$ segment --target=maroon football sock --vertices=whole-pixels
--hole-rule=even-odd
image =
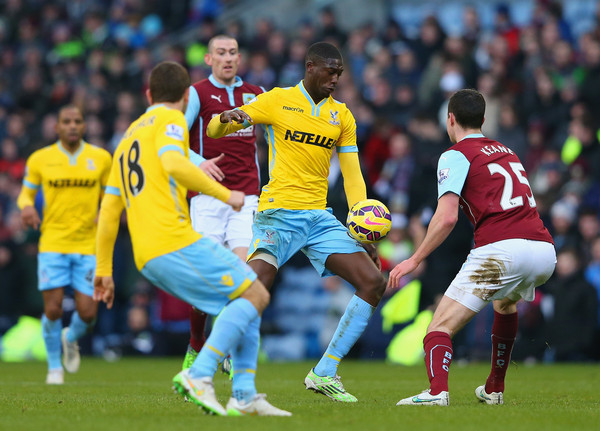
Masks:
[[[452,359],[452,344],[449,334],[437,330],[426,335],[423,341],[425,354],[425,362],[430,383],[431,394],[436,395],[443,391],[448,391],[448,379],[449,369]]]
[[[189,314],[190,320],[190,344],[193,349],[197,352],[199,352],[203,346],[206,340],[205,333],[205,327],[207,318],[207,314],[193,307],[192,307]]]
[[[485,389],[487,393],[504,391],[504,384],[506,372],[510,362],[510,359],[516,336],[518,327],[518,315],[516,312],[511,314],[502,314],[495,312],[494,322],[492,329],[492,343],[491,372],[486,382]]]

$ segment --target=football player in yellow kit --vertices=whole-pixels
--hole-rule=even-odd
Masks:
[[[248,257],[249,264],[267,288],[271,287],[279,267],[300,249],[305,253],[317,271],[323,276],[337,274],[352,284],[356,290],[323,357],[305,378],[306,388],[325,395],[334,400],[344,402],[356,402],[357,398],[345,390],[337,373],[339,363],[361,335],[383,294],[386,283],[380,271],[380,263],[373,245],[363,246],[349,236],[347,230],[326,207],[329,167],[333,150],[337,150],[349,207],[366,198],[366,187],[360,170],[354,117],[344,103],[338,102],[331,96],[343,71],[343,61],[339,50],[329,43],[319,42],[309,48],[305,63],[305,78],[295,87],[274,89],[260,95],[245,105],[213,117],[207,128],[207,136],[217,138],[255,124],[264,124],[269,145],[269,183],[263,187],[253,227],[253,238]]]
[[[46,384],[63,384],[64,373],[61,361],[61,342],[64,368],[69,372],[76,372],[81,364],[77,340],[86,333],[93,324],[97,313],[97,305],[93,300],[93,276],[96,262],[95,255],[96,221],[100,201],[110,170],[111,157],[108,152],[83,140],[85,125],[81,111],[76,106],[65,106],[59,111],[57,126],[58,141],[33,153],[28,159],[26,173],[17,203],[20,209],[23,223],[28,226],[41,229],[38,259],[38,287],[43,296],[44,312],[42,319],[42,331],[47,351],[48,369]],[[62,328],[62,302],[65,288],[73,289],[76,307],[68,327]],[[40,189],[43,196],[42,222],[34,204],[36,195]]]

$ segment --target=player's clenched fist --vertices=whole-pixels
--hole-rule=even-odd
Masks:
[[[245,199],[245,195],[243,192],[239,191],[232,191],[230,196],[226,203],[231,206],[234,211],[239,212],[243,206],[244,204]]]

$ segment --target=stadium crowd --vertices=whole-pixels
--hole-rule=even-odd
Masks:
[[[240,77],[264,88],[294,85],[303,78],[305,52],[312,42],[326,40],[341,48],[346,68],[333,97],[347,104],[356,119],[361,161],[370,196],[384,201],[393,213],[393,230],[379,247],[386,271],[407,257],[421,240],[436,204],[436,174],[438,157],[450,144],[445,132],[446,100],[460,88],[476,88],[486,96],[487,108],[483,132],[514,150],[526,168],[541,216],[554,237],[559,260],[554,277],[538,290],[534,302],[520,305],[520,335],[512,358],[551,361],[600,359],[600,217],[600,7],[596,10],[596,27],[581,33],[563,16],[561,1],[532,0],[533,12],[527,25],[515,25],[509,3],[494,8],[494,26],[482,27],[477,3],[462,7],[462,32],[446,32],[434,14],[421,19],[418,34],[409,37],[398,22],[391,19],[382,28],[368,22],[346,32],[333,8],[321,9],[315,21],[305,20],[296,28],[281,28],[268,19],[259,19],[251,29],[236,21],[221,23],[218,16],[228,2],[142,0],[76,1],[7,0],[0,3],[0,292],[0,335],[6,331],[23,315],[40,316],[42,307],[35,277],[37,233],[22,228],[16,203],[28,156],[35,150],[53,142],[58,109],[69,102],[81,107],[86,117],[86,141],[113,152],[127,126],[145,110],[144,85],[153,66],[163,60],[175,60],[188,68],[193,82],[206,77],[210,70],[202,61],[208,39],[222,32],[237,37],[242,53]],[[96,354],[182,354],[188,339],[187,309],[149,284],[135,269],[124,218],[115,253],[116,302],[113,310],[100,309],[95,332],[86,348]],[[272,359],[299,359],[321,355],[352,291],[339,278],[321,280],[300,255],[282,269],[263,322],[263,349]],[[447,287],[473,242],[469,223],[462,215],[459,224],[443,246],[430,256],[420,275],[419,311],[427,309]],[[456,358],[487,360],[490,314],[481,313],[457,339]],[[381,331],[383,316],[376,314],[353,353],[363,358],[384,357],[390,340],[407,322],[392,322],[390,332]],[[329,203],[338,219],[345,220],[347,210],[340,173],[334,159],[330,176]],[[264,139],[258,147],[263,181],[268,177]],[[194,41],[176,37],[192,28]],[[384,304],[397,293],[388,290]]]

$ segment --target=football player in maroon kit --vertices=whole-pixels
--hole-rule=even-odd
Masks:
[[[253,217],[257,209],[260,183],[259,168],[256,152],[256,132],[253,126],[241,130],[221,139],[213,139],[206,136],[206,127],[213,116],[242,105],[253,99],[257,95],[264,92],[264,88],[244,82],[237,74],[241,58],[236,39],[226,35],[217,35],[209,41],[205,61],[211,68],[211,74],[208,78],[195,83],[190,88],[189,101],[185,115],[189,130],[190,149],[202,157],[198,160],[191,157],[212,178],[219,181],[226,187],[244,192],[246,196],[244,205],[240,212],[231,211],[231,207],[210,196],[194,193],[190,194],[190,215],[193,228],[197,231],[230,249],[245,262],[252,235],[252,227]],[[193,308],[190,312],[191,333],[190,342],[183,365],[184,370],[190,366],[205,341],[205,333],[206,314]]]
[[[475,390],[476,398],[488,404],[503,404],[504,381],[516,335],[518,320],[516,303],[521,299],[533,301],[535,287],[545,283],[553,273],[556,262],[556,255],[552,238],[539,217],[534,197],[521,162],[509,147],[483,136],[481,129],[484,120],[485,100],[477,90],[465,89],[455,93],[449,101],[446,125],[452,147],[441,155],[438,164],[438,205],[429,225],[425,239],[412,256],[399,264],[390,272],[389,287],[398,287],[401,278],[416,269],[421,262],[446,239],[457,223],[459,206],[474,225],[474,246],[458,274],[447,289],[435,312],[424,339],[425,363],[430,383],[429,389],[417,395],[400,400],[397,405],[449,405],[448,376],[453,354],[451,338],[491,301],[494,309],[491,370],[486,382]]]

